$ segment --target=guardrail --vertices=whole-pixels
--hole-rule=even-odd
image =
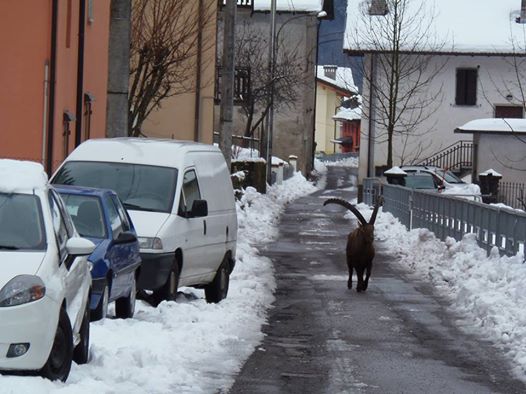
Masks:
[[[448,195],[444,195],[427,191],[419,191],[396,185],[382,184],[378,178],[365,178],[363,184],[364,202],[371,206],[377,195],[382,195],[384,199],[383,210],[391,213],[401,221],[408,229],[417,228],[427,228],[443,241],[447,237],[453,237],[459,242],[465,234],[472,233],[476,235],[478,245],[489,252],[493,247],[497,247],[501,254],[512,256],[518,253],[524,253],[524,246],[526,242],[526,213],[521,212],[510,209],[497,207]]]

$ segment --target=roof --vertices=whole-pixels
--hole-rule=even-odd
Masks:
[[[350,108],[340,108],[339,110],[332,118],[337,121],[344,121],[361,120],[362,115],[362,111],[361,107],[357,107],[352,109]]]
[[[39,163],[28,161],[24,161],[5,159],[0,159],[0,192],[11,193],[25,191],[30,191],[36,189],[43,189],[47,187],[48,179],[43,166]]]
[[[108,162],[129,163],[170,167],[178,167],[183,165],[184,155],[188,152],[196,151],[217,153],[221,154],[221,151],[216,147],[212,145],[203,144],[191,141],[185,141],[166,139],[140,138],[128,137],[130,138],[108,138],[87,140],[81,144],[67,157],[66,161],[87,161]]]
[[[484,119],[479,119],[470,121],[463,125],[455,129],[455,133],[470,133],[468,134],[476,133],[499,134],[505,134],[509,133],[520,134],[526,133],[526,119],[516,118],[488,118]]]
[[[329,67],[331,66],[318,65],[317,68],[316,78],[320,81],[327,83],[341,89],[346,90],[352,93],[358,93],[358,89],[354,83],[354,77],[353,79],[352,69],[348,67],[343,67],[333,66],[331,67],[336,67],[335,79],[325,75],[325,67]]]
[[[428,35],[443,45],[438,50],[436,45],[426,43],[417,45],[418,51],[425,52],[464,54],[511,54],[515,52],[513,44],[514,39],[516,48],[518,44],[524,44],[523,35],[525,31],[525,24],[516,23],[516,18],[520,16],[521,0],[407,0],[409,16],[418,15],[418,20],[422,21],[420,27],[424,28],[429,24],[431,30]],[[347,18],[344,45],[345,50],[353,52],[381,52],[388,47],[386,41],[379,47],[374,47],[370,42],[371,32],[380,31],[380,27],[390,16],[369,16],[366,0],[349,0],[347,7]],[[411,49],[415,42],[409,38],[401,47],[402,51]],[[408,22],[406,32],[410,26],[415,26],[414,22]],[[421,4],[424,10],[420,13],[416,11]],[[412,19],[406,15],[406,20]],[[393,0],[387,0],[388,4]]]
[[[321,11],[323,7],[324,0],[276,0],[276,11],[303,12],[312,12]],[[271,0],[254,0],[254,11],[271,11]]]

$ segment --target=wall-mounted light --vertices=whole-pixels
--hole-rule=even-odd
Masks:
[[[509,95],[508,93],[505,97],[507,101],[512,101],[513,99],[513,95],[509,93]]]

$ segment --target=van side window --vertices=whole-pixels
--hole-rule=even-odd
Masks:
[[[195,170],[188,170],[184,175],[183,180],[183,184],[181,194],[179,201],[179,215],[184,216],[186,213],[191,211],[194,200],[200,200],[201,196]]]

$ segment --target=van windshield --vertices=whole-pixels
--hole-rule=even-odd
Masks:
[[[71,161],[65,163],[52,180],[54,184],[70,185],[110,189],[114,190],[118,195],[127,209],[170,213],[173,205],[177,175],[177,169],[173,168],[125,163],[93,162]]]

